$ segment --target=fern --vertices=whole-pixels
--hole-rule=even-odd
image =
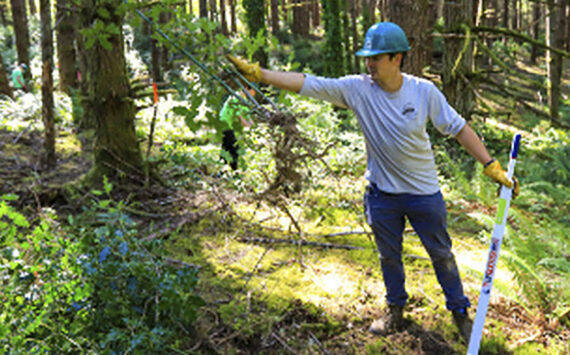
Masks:
[[[549,290],[542,277],[535,272],[534,268],[529,265],[526,261],[507,250],[502,253],[504,256],[507,264],[514,273],[518,283],[522,288],[531,303],[535,303],[539,305],[542,310],[549,310],[552,306],[554,300],[549,297]]]

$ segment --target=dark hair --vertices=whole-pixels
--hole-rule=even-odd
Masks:
[[[402,53],[402,59],[400,65],[400,69],[402,69],[404,64],[405,59],[407,55],[407,52],[398,52],[394,53],[389,53],[389,59],[392,60],[396,54],[400,53],[401,55]]]

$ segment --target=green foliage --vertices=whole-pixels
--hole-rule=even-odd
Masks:
[[[324,75],[331,77],[339,77],[343,75],[345,66],[344,63],[342,35],[342,25],[340,13],[340,4],[339,0],[329,0],[327,1],[322,1],[325,33],[325,39],[323,51],[324,69]]]
[[[242,4],[245,10],[245,16],[250,38],[267,38],[266,32],[267,33],[265,21],[265,5],[263,0],[243,0]],[[265,46],[261,46],[255,55],[256,60],[260,62],[263,67],[266,67],[268,63],[267,55]]]
[[[120,30],[116,23],[109,23],[105,24],[102,20],[96,19],[92,27],[81,29],[81,34],[86,37],[85,46],[86,49],[90,49],[96,43],[97,43],[107,50],[112,50],[112,44],[108,41],[112,36],[116,36],[120,34]],[[110,16],[108,11],[102,7],[97,10],[98,15],[104,19],[109,19]]]
[[[189,268],[176,268],[163,261],[160,242],[141,239],[134,223],[123,211],[124,205],[107,198],[97,201],[81,215],[69,218],[66,226],[55,221],[55,213],[46,209],[43,217],[30,232],[22,232],[30,226],[26,219],[6,203],[7,196],[0,202],[0,221],[15,226],[11,228],[0,228],[1,254],[0,282],[3,291],[0,308],[0,349],[11,352],[38,352],[75,353],[89,351],[100,353],[167,353],[188,345],[182,341],[181,334],[188,335],[197,317],[197,309],[204,304],[203,300],[193,293],[197,280],[197,270]],[[112,185],[105,181],[105,191],[92,191],[97,196],[110,195]],[[93,218],[95,228],[89,228],[89,221]]]

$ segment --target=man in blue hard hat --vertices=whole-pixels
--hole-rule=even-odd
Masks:
[[[16,66],[16,67],[12,72],[12,82],[14,89],[21,90],[25,92],[27,92],[27,88],[26,83],[24,76],[24,75],[27,71],[27,65],[24,63],[19,64],[21,65]]]
[[[272,71],[230,56],[228,58],[248,80],[265,83],[303,95],[325,100],[350,109],[355,113],[366,141],[367,157],[366,179],[370,182],[364,197],[367,220],[375,236],[386,290],[387,312],[370,326],[370,331],[376,334],[384,334],[402,329],[404,325],[403,310],[408,298],[405,288],[405,277],[402,259],[402,241],[406,217],[421,240],[429,255],[446,299],[446,306],[450,311],[462,337],[468,342],[472,324],[467,312],[470,302],[464,293],[454,256],[451,251],[451,241],[447,231],[446,207],[440,191],[433,152],[425,126],[429,120],[441,134],[453,136],[478,161],[484,165],[484,174],[501,184],[513,189],[513,197],[518,194],[519,186],[515,179],[509,180],[497,160],[492,159],[479,138],[468,124],[447,102],[440,90],[430,81],[400,72],[403,62],[410,48],[404,31],[395,23],[381,22],[370,27],[366,34],[363,48],[355,54],[365,58],[368,75],[351,75],[335,79],[318,77],[301,73]]]

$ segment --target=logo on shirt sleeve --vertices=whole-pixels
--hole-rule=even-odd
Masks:
[[[402,111],[402,115],[407,118],[410,119],[411,119],[416,116],[415,115],[416,111],[414,105],[413,107],[412,103],[406,103],[403,107]]]

